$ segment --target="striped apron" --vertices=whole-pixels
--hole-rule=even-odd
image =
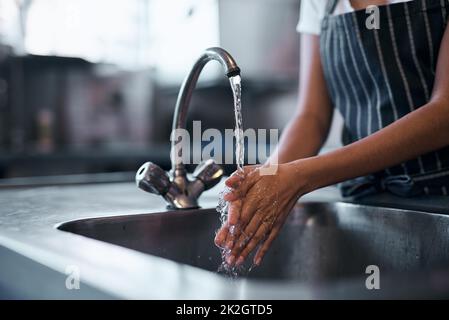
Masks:
[[[337,15],[332,15],[338,0],[328,0],[326,15],[322,22],[322,29],[320,43],[324,74],[333,105],[340,111],[344,118],[343,143],[348,144],[370,135],[427,103],[431,95],[440,45],[448,22],[449,0],[418,0],[396,3],[379,7],[379,29],[367,29],[366,21],[370,14],[363,10]],[[415,196],[427,194],[449,195],[449,146],[376,173],[342,183],[341,188],[343,196],[359,197],[384,191],[388,191],[401,196]]]

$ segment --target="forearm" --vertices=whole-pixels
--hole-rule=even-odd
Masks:
[[[278,145],[274,153],[270,157],[270,161],[273,163],[285,163],[317,155],[327,137],[329,129],[329,125],[325,123],[321,124],[320,119],[316,119],[313,115],[305,114],[300,114],[291,120],[284,130]]]
[[[449,145],[449,107],[447,102],[429,104],[413,112],[385,128],[368,137],[347,146],[326,154],[306,159],[310,174],[307,178],[308,182],[308,191],[379,171],[389,167],[417,157],[421,155]]]
[[[332,118],[333,110],[329,95],[326,86],[319,53],[319,36],[304,34],[301,37],[301,61],[297,111],[295,115],[284,130],[276,150],[270,157],[268,162],[273,164],[284,163],[317,155],[327,136]]]

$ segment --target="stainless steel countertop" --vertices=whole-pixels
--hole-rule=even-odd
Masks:
[[[99,185],[6,189],[0,191],[0,296],[9,294],[5,290],[17,289],[17,297],[80,298],[178,299],[236,299],[259,298],[264,299],[281,298],[329,298],[342,297],[371,298],[373,293],[363,292],[346,284],[342,287],[337,283],[331,288],[323,289],[295,284],[279,286],[275,284],[254,283],[245,279],[230,280],[216,274],[117,246],[57,230],[56,226],[63,222],[85,218],[140,214],[166,211],[165,204],[162,198],[139,191],[133,183],[99,184]],[[368,204],[425,211],[437,213],[449,213],[449,197],[430,197],[423,199],[403,199],[385,194],[364,199],[363,203]],[[333,202],[342,200],[337,189],[329,186],[308,195],[300,201],[318,201]],[[78,266],[81,278],[81,290],[66,290],[65,285],[67,266]],[[200,205],[205,208],[216,207],[220,185],[202,195]],[[24,258],[34,263],[22,263]],[[38,270],[43,266],[47,271]],[[49,277],[49,269],[54,275]]]

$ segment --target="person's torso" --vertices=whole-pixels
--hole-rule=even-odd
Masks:
[[[429,102],[432,92],[439,49],[447,25],[449,14],[449,0],[417,0],[380,6],[377,11],[367,12],[363,10],[332,16],[332,2],[335,8],[335,1],[330,1],[327,16],[323,19],[320,41],[324,73],[333,104],[343,115],[345,126],[344,144],[347,144],[361,139],[383,128]],[[449,190],[449,148],[444,148],[385,170],[375,175],[380,180],[390,177],[409,177],[414,185],[414,189],[404,196],[419,193],[447,195]]]

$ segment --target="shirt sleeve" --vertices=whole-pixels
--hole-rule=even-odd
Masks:
[[[300,16],[299,21],[296,28],[297,32],[304,33],[309,33],[319,35],[321,31],[321,22],[325,14],[326,0],[301,0]]]

